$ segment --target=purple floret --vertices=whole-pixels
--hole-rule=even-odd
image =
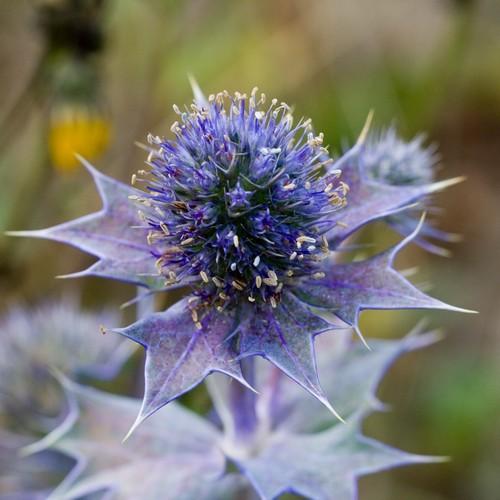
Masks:
[[[149,137],[154,147],[150,155],[152,180],[147,180],[146,219],[151,228],[150,239],[167,249],[158,259],[158,267],[163,275],[173,282],[192,276],[201,278],[198,296],[203,298],[203,305],[214,305],[220,310],[237,302],[241,296],[250,302],[278,304],[283,290],[298,278],[313,275],[329,250],[322,235],[331,227],[328,216],[345,205],[346,185],[339,180],[339,171],[325,172],[332,161],[322,143],[323,135],[314,136],[309,120],[293,123],[290,107],[273,99],[268,107],[264,107],[265,97],[254,90],[251,95],[222,93],[210,97],[206,105],[194,104],[183,112],[174,107],[180,119],[171,127],[176,139],[172,140]]]

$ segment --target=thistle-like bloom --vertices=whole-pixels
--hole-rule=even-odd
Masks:
[[[108,309],[99,313],[82,312],[75,297],[69,296],[60,301],[48,303],[39,307],[30,309],[19,308],[11,309],[0,321],[0,336],[2,340],[2,348],[0,352],[0,414],[4,414],[14,425],[25,424],[32,430],[40,430],[43,426],[44,418],[55,417],[61,412],[64,401],[51,369],[75,378],[83,374],[102,378],[113,376],[132,351],[129,346],[113,336],[102,336],[99,332],[100,325],[118,321],[118,315]]]
[[[437,172],[439,156],[438,157],[436,145],[424,146],[425,136],[420,134],[408,142],[399,137],[393,126],[385,131],[370,134],[360,154],[359,160],[363,173],[375,182],[392,186],[416,186],[429,185],[434,181]],[[400,233],[406,236],[411,233],[418,224],[419,214],[419,208],[431,212],[436,211],[432,204],[432,196],[427,196],[419,200],[419,207],[392,215],[385,219],[389,226]],[[429,240],[434,240],[441,242],[455,242],[460,239],[458,235],[442,231],[434,227],[427,221],[414,241],[428,251],[441,255],[449,255],[448,251]],[[462,178],[452,179],[453,182],[461,182]]]
[[[244,357],[263,356],[333,411],[318,381],[314,353],[314,336],[339,326],[334,316],[358,331],[358,315],[364,309],[436,308],[455,309],[422,293],[392,267],[396,253],[416,237],[422,223],[398,245],[364,261],[338,264],[334,254],[348,237],[366,223],[396,213],[455,181],[392,186],[374,180],[363,171],[361,159],[368,130],[364,130],[355,147],[334,161],[323,146],[323,135],[313,133],[309,119],[294,122],[289,106],[274,100],[266,106],[264,96],[221,93],[207,99],[195,88],[196,99],[191,108],[181,111],[175,107],[180,119],[172,127],[173,139],[150,137],[149,169],[133,176],[132,183],[142,182],[143,190],[121,184],[88,167],[100,191],[104,205],[100,212],[48,229],[20,234],[69,243],[97,256],[99,261],[77,276],[96,275],[136,283],[154,291],[188,285],[188,296],[162,313],[153,314],[118,332],[147,348],[146,393],[136,425],[164,405],[195,386],[213,371],[223,372],[247,385],[240,366]],[[331,314],[318,316],[319,309]]]
[[[280,303],[282,294],[302,278],[324,277],[320,265],[328,253],[328,243],[324,235],[333,225],[331,215],[344,206],[347,185],[339,180],[340,171],[329,168],[333,161],[322,144],[324,135],[314,136],[308,119],[294,124],[290,108],[284,103],[278,104],[275,99],[265,108],[265,95],[257,97],[256,88],[248,99],[245,95],[223,93],[210,97],[207,105],[193,104],[189,111],[182,112],[176,107],[180,120],[173,125],[174,141],[151,137],[150,141],[157,147],[150,152],[152,181],[146,181],[147,196],[139,200],[148,208],[145,218],[151,229],[148,236],[161,250],[157,255],[157,266],[169,284],[195,277],[200,281],[194,293],[199,298],[192,307],[201,317],[205,307],[216,307],[219,312],[244,300],[257,305],[268,304],[275,308]]]
[[[362,167],[373,180],[394,186],[411,185],[423,185],[432,183],[435,176],[435,170],[438,159],[436,155],[435,147],[424,147],[423,143],[425,139],[424,135],[419,135],[409,142],[405,142],[397,134],[395,129],[392,127],[387,130],[377,134],[369,134],[361,156]]]

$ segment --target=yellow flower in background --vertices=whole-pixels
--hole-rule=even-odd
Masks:
[[[59,172],[73,172],[80,164],[75,155],[76,152],[90,161],[98,159],[105,151],[109,144],[111,132],[111,125],[99,110],[90,108],[84,105],[67,105],[55,109],[52,113],[48,137],[48,147],[52,164]]]

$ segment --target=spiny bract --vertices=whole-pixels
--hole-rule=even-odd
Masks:
[[[323,145],[323,134],[314,135],[310,120],[301,120],[295,124],[289,106],[274,99],[265,107],[266,96],[254,89],[249,98],[245,94],[225,92],[210,96],[206,105],[194,104],[183,112],[174,106],[180,120],[171,127],[175,137],[173,141],[150,136],[148,141],[155,146],[148,157],[152,178],[146,180],[148,196],[139,200],[146,208],[145,218],[151,229],[148,238],[165,250],[157,255],[157,266],[169,284],[193,275],[202,279],[195,293],[203,304],[215,305],[220,311],[242,297],[251,302],[266,302],[275,307],[279,301],[282,289],[299,276],[323,276],[317,265],[328,253],[328,244],[324,234],[334,225],[328,217],[345,204],[347,185],[339,180],[340,170],[327,170],[332,161]]]

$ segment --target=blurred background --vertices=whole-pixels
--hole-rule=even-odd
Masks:
[[[375,109],[375,127],[395,124],[407,140],[423,130],[440,148],[441,178],[465,175],[468,181],[449,189],[436,200],[443,209],[439,228],[463,235],[463,241],[449,246],[451,258],[428,255],[414,246],[404,251],[397,263],[401,268],[419,266],[413,281],[428,285],[433,295],[452,304],[480,311],[480,316],[428,313],[430,326],[442,328],[447,337],[437,345],[399,360],[382,384],[380,395],[393,411],[368,418],[366,432],[391,444],[418,453],[451,456],[449,463],[396,470],[360,480],[362,500],[490,500],[499,498],[500,474],[500,4],[498,0],[223,0],[0,0],[0,231],[46,227],[95,210],[100,206],[92,181],[73,156],[74,149],[92,161],[102,171],[127,182],[146,157],[134,141],[145,142],[146,134],[166,135],[174,119],[172,104],[190,103],[191,93],[187,75],[193,74],[206,94],[222,90],[249,92],[254,86],[295,106],[295,116],[309,116],[335,152],[356,138],[370,109]],[[78,291],[86,308],[115,307],[134,296],[134,288],[101,280],[57,281],[54,276],[79,270],[92,263],[92,259],[66,246],[0,237],[0,315],[19,302],[32,304]],[[360,325],[368,337],[401,337],[424,315],[418,312],[365,312]],[[123,391],[124,381],[137,378],[137,393],[141,393],[140,357],[138,353],[121,378],[105,387],[116,392]],[[397,240],[397,236],[378,223],[365,230],[381,249]],[[195,393],[186,401],[194,407],[204,405],[202,393]]]

